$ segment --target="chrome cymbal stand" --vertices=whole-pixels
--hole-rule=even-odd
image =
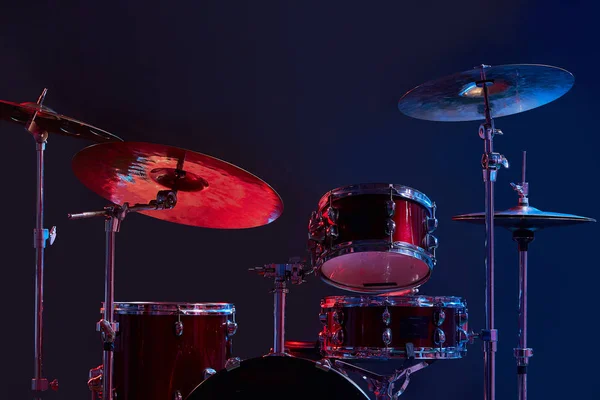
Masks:
[[[34,355],[34,377],[32,380],[32,389],[35,399],[40,399],[40,392],[44,392],[50,387],[54,390],[58,390],[58,382],[56,379],[49,384],[47,379],[43,377],[43,294],[44,272],[44,253],[47,239],[52,245],[56,237],[56,227],[54,226],[49,231],[43,227],[44,209],[44,152],[48,136],[48,132],[41,129],[36,122],[38,111],[35,111],[31,120],[26,124],[25,129],[32,134],[36,142],[37,164],[37,188],[36,211],[36,225],[34,231],[34,247],[36,252],[35,295],[34,344],[35,342]],[[43,103],[48,89],[44,88],[35,105],[39,110],[43,110]]]
[[[529,358],[533,356],[533,349],[527,347],[527,279],[528,257],[528,249],[529,245],[534,239],[534,229],[518,229],[513,231],[513,240],[518,243],[519,263],[519,296],[518,313],[519,319],[518,324],[518,347],[514,349],[514,355],[517,361],[518,391],[518,400],[527,400],[527,371]],[[514,190],[518,192],[519,196],[519,206],[529,206],[529,201],[528,197],[529,191],[529,186],[526,180],[526,152],[523,152],[523,160],[522,181],[520,185],[510,183]]]
[[[484,103],[485,122],[479,126],[479,137],[484,140],[484,153],[482,157],[483,177],[485,185],[485,215],[486,237],[486,318],[485,328],[481,333],[480,338],[483,342],[484,360],[484,400],[495,400],[495,361],[497,348],[498,332],[495,328],[494,301],[494,244],[494,185],[496,181],[498,170],[503,166],[508,169],[508,161],[504,156],[493,151],[493,136],[503,133],[495,128],[490,111],[488,91],[488,86],[493,85],[494,81],[486,79],[486,71],[487,65],[480,65],[481,74],[477,86],[482,88]]]
[[[294,284],[300,284],[306,282],[303,280],[304,274],[304,264],[292,259],[291,263],[283,264],[270,264],[260,267],[249,268],[249,271],[254,271],[267,278],[274,278],[274,338],[273,349],[269,355],[278,356],[283,356],[287,355],[285,352],[285,301],[288,290],[286,286],[287,280]]]
[[[69,219],[75,220],[96,217],[105,217],[106,242],[105,265],[105,287],[104,316],[97,324],[96,329],[102,334],[103,344],[102,385],[102,400],[113,400],[114,396],[113,389],[113,358],[114,342],[119,325],[113,321],[114,315],[114,273],[115,251],[116,234],[120,229],[121,223],[128,213],[151,210],[159,210],[172,209],[176,204],[177,200],[176,191],[165,190],[158,192],[157,198],[146,204],[137,204],[130,207],[127,202],[122,206],[113,205],[106,207],[101,211],[94,211],[68,215]]]

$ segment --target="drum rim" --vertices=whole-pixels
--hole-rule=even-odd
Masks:
[[[342,346],[330,347],[322,345],[321,350],[327,357],[341,359],[361,360],[398,359],[406,358],[406,350],[402,348],[397,348],[391,347],[387,348]],[[466,346],[462,345],[447,347],[414,347],[415,359],[459,359],[464,357],[467,352]]]
[[[142,301],[122,302],[114,302],[114,308],[115,314],[128,315],[222,315],[230,315],[235,314],[235,305],[232,303],[210,302],[200,302],[196,303],[186,302],[156,302]],[[104,301],[101,304],[101,313],[104,313]]]
[[[322,196],[318,203],[319,210],[323,209],[327,204],[328,206],[330,196],[333,196],[333,200],[353,195],[368,194],[386,194],[384,190],[394,189],[394,197],[401,197],[415,202],[427,208],[430,212],[435,207],[435,203],[426,195],[421,191],[405,185],[389,183],[359,183],[357,184],[352,184],[335,188],[329,191]]]
[[[460,309],[467,309],[467,302],[463,297],[457,296],[432,296],[420,294],[413,295],[412,294],[395,296],[375,295],[347,296],[340,295],[336,296],[326,296],[321,299],[321,308],[324,309],[340,307],[344,308],[355,307],[366,307],[391,306],[408,307],[431,308],[438,307]]]
[[[392,246],[388,241],[374,240],[364,240],[341,243],[334,246],[329,250],[324,250],[317,259],[315,265],[322,279],[328,284],[337,288],[359,293],[377,293],[394,292],[399,290],[416,288],[424,284],[431,278],[436,262],[434,257],[423,249],[417,246],[404,242],[393,242]],[[424,263],[428,268],[428,274],[420,280],[412,285],[404,286],[396,286],[385,289],[380,287],[371,289],[352,287],[337,281],[333,281],[322,273],[322,268],[325,263],[335,258],[350,254],[362,253],[365,252],[375,252],[390,253],[408,256]]]

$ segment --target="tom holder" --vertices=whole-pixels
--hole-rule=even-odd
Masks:
[[[114,277],[116,233],[120,231],[121,223],[129,213],[152,210],[164,210],[174,208],[177,202],[176,191],[165,190],[158,192],[156,199],[151,201],[147,204],[137,204],[130,206],[127,202],[122,206],[115,205],[107,206],[101,211],[94,211],[68,215],[68,219],[75,220],[97,217],[105,218],[106,245],[105,256],[105,289],[104,314],[102,319],[97,323],[96,328],[101,334],[103,342],[103,360],[101,373],[96,373],[94,377],[90,376],[90,379],[96,378],[96,383],[100,378],[102,382],[101,396],[103,400],[113,400],[114,396],[113,389],[113,358],[114,342],[118,329],[118,324],[113,321],[114,315]]]
[[[269,264],[259,267],[249,268],[249,271],[256,272],[266,278],[274,278],[274,288],[272,292],[274,293],[274,342],[272,352],[268,355],[279,356],[286,356],[285,349],[285,302],[288,291],[287,286],[287,282],[294,284],[300,284],[305,282],[303,278],[306,274],[304,269],[305,264],[296,258],[291,258],[290,263],[282,264]]]

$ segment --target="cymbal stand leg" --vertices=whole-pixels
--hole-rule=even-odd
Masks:
[[[40,392],[44,392],[50,387],[57,390],[58,384],[55,379],[49,386],[48,380],[43,377],[43,301],[44,293],[43,289],[44,277],[44,256],[47,239],[50,239],[50,245],[53,244],[56,234],[56,226],[49,231],[43,227],[44,211],[44,152],[48,137],[48,133],[40,129],[36,122],[37,110],[25,128],[28,131],[33,135],[36,143],[37,165],[37,176],[36,185],[37,189],[36,204],[36,223],[34,231],[34,246],[36,253],[35,284],[34,329],[34,375],[31,386],[35,400],[40,399]],[[38,98],[37,105],[41,108],[48,89],[44,89],[42,93]]]
[[[484,99],[485,122],[479,126],[479,137],[484,140],[484,153],[482,157],[483,176],[485,187],[486,255],[486,326],[480,336],[483,341],[484,361],[484,400],[495,400],[495,362],[498,333],[494,326],[495,322],[494,307],[494,247],[495,243],[494,236],[494,185],[496,181],[497,173],[501,166],[508,167],[508,162],[504,156],[493,151],[493,137],[497,134],[503,134],[500,130],[495,129],[494,122],[491,117],[489,105],[488,86],[493,84],[493,80],[487,80],[485,74],[486,65],[481,65],[481,80],[476,83],[482,88]]]

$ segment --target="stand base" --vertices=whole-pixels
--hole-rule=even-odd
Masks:
[[[360,373],[362,377],[368,384],[369,390],[375,394],[377,400],[397,400],[406,390],[410,381],[410,375],[430,365],[434,361],[423,362],[419,362],[408,367],[403,367],[390,375],[380,375],[357,366],[340,360],[334,360],[335,368],[346,375],[350,372]],[[397,390],[396,387],[399,382],[403,382]],[[329,360],[324,360],[324,363],[330,363]]]

